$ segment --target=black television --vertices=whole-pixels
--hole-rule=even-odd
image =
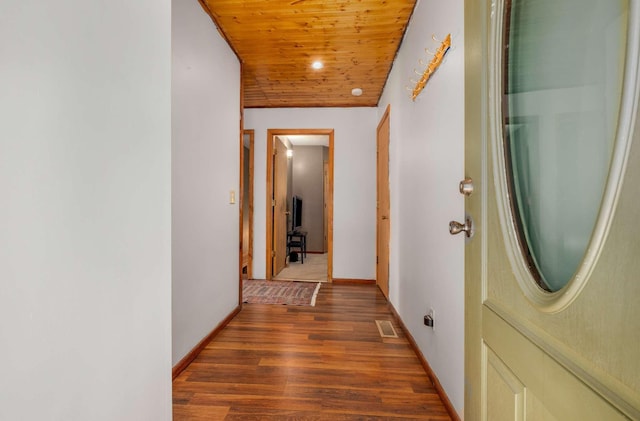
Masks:
[[[292,226],[290,230],[295,231],[302,226],[302,199],[297,196],[293,196],[292,205]]]

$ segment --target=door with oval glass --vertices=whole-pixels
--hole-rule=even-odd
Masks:
[[[639,78],[640,0],[490,0],[465,2],[466,175],[474,180],[461,185],[461,193],[470,193],[465,200],[468,219],[450,225],[451,232],[471,234],[466,243],[465,274],[466,293],[465,420],[595,420],[640,419],[640,281],[640,239],[638,193],[640,178]]]

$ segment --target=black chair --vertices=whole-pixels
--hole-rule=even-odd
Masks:
[[[287,257],[288,255],[291,262],[292,249],[297,249],[301,257],[301,263],[304,264],[304,257],[306,257],[306,232],[302,231],[292,231],[287,233]]]

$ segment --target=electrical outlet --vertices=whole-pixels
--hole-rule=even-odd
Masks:
[[[435,318],[435,314],[434,310],[430,307],[428,314],[424,316],[424,325],[430,327],[434,330],[435,330],[435,322],[434,324]]]

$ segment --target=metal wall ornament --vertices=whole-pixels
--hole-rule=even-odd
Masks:
[[[428,65],[420,59],[419,64],[425,68],[422,73],[418,72],[414,68],[414,72],[421,78],[418,81],[410,80],[414,87],[413,89],[407,88],[411,93],[410,97],[414,102],[426,85],[429,79],[438,68],[442,62],[446,54],[451,47],[451,34],[447,34],[445,38],[441,43],[439,47],[435,53],[431,53],[428,49],[424,49],[428,54],[433,56]],[[432,40],[437,41],[435,35],[432,35]]]

